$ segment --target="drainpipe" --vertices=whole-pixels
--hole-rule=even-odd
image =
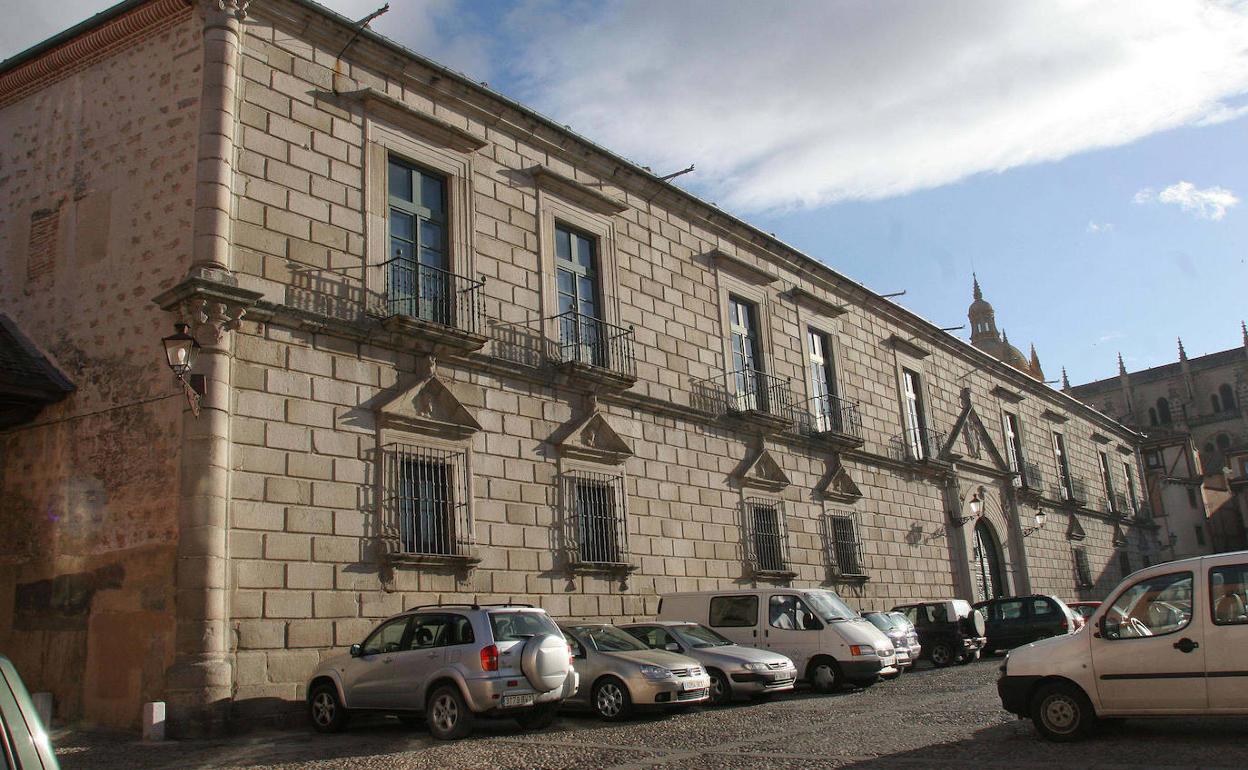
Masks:
[[[174,663],[167,671],[168,724],[171,737],[185,737],[220,732],[228,717],[233,684],[233,670],[229,639],[228,521],[231,402],[231,334],[247,309],[262,295],[240,288],[231,271],[231,222],[236,90],[242,24],[248,0],[198,0],[198,13],[203,22],[203,66],[191,264],[185,279],[153,300],[188,325],[202,348],[195,365],[196,373],[205,375],[207,387],[198,417],[187,408],[183,414],[180,467],[179,526],[176,577],[176,626]]]

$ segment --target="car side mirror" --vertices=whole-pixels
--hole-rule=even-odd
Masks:
[[[356,644],[351,645],[349,652],[350,652],[351,657],[360,657],[362,654],[362,648],[360,644],[356,642]]]
[[[668,642],[664,647],[665,650],[672,652],[681,652],[682,650],[681,646],[677,643],[673,642]]]

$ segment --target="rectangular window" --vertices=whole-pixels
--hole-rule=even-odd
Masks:
[[[1139,512],[1139,502],[1137,494],[1135,478],[1133,471],[1132,464],[1128,462],[1123,462],[1123,468],[1124,476],[1126,480],[1128,496],[1131,512]]]
[[[1213,622],[1217,625],[1237,625],[1248,624],[1248,564],[1224,566],[1210,568],[1210,596]]]
[[[573,471],[566,474],[567,487],[576,547],[575,561],[586,564],[624,564],[628,559],[626,513],[624,504],[623,477],[619,475],[580,471]]]
[[[1063,435],[1054,431],[1053,438],[1055,462],[1057,467],[1061,495],[1064,500],[1074,500],[1074,494]]]
[[[1146,467],[1151,468],[1161,468],[1163,464],[1161,454],[1158,452],[1145,452],[1144,456]]]
[[[1017,416],[1009,412],[1003,412],[1003,426],[1005,434],[1005,444],[1007,455],[1008,466],[1011,471],[1017,473],[1021,473],[1023,456],[1020,429]]]
[[[751,627],[757,625],[759,600],[757,595],[740,595],[736,596],[717,596],[711,598],[709,606],[709,625],[713,627]]]
[[[756,499],[746,499],[745,504],[747,519],[751,528],[749,542],[753,549],[753,565],[755,570],[765,572],[781,572],[787,570],[787,540],[780,501],[767,501]]]
[[[905,427],[905,444],[911,460],[923,460],[928,456],[929,450],[927,439],[920,375],[912,369],[902,369],[902,392]]]
[[[598,273],[597,239],[593,237],[560,224],[555,225],[555,259],[557,306],[562,361],[575,361],[595,366],[606,366],[606,346],[610,337],[609,330],[604,329]]]
[[[833,431],[842,432],[842,413],[837,396],[834,365],[829,338],[824,334],[813,329],[807,329],[808,366],[811,398],[811,411],[814,418],[816,432],[823,433]]]
[[[1132,572],[1132,567],[1129,554],[1125,549],[1118,552],[1119,567],[1121,574],[1124,578]]]
[[[762,375],[764,370],[757,321],[757,309],[754,304],[731,295],[729,301],[729,328],[732,359],[731,363],[730,384],[733,389],[734,408],[739,411],[766,411],[766,390]]]
[[[836,574],[844,576],[860,576],[866,574],[862,552],[862,548],[857,526],[856,517],[851,514],[830,514],[825,517],[825,538],[828,560]]]
[[[1116,499],[1109,458],[1105,451],[1098,452],[1100,469],[1104,491],[1110,512],[1117,513],[1125,513],[1121,509],[1123,506],[1120,501]]]
[[[1093,586],[1090,568],[1086,551],[1083,547],[1075,547],[1073,550],[1076,572],[1077,586],[1085,589]]]
[[[1198,497],[1196,489],[1192,487],[1188,487],[1186,491],[1188,498],[1190,507],[1195,509],[1199,507]]]
[[[1194,528],[1196,541],[1199,546],[1205,546],[1206,542],[1203,527],[1197,524]]]
[[[388,165],[388,217],[389,221],[388,282],[388,300],[392,312],[445,325],[454,325],[456,314],[456,290],[448,259],[446,188],[446,179],[391,156]]]
[[[420,555],[467,555],[472,544],[472,528],[467,489],[467,452],[394,444],[386,447],[384,451],[387,472],[384,498],[391,525],[397,535],[399,552]]]

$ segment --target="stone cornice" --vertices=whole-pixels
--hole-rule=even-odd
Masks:
[[[609,216],[628,210],[628,205],[590,186],[563,175],[543,165],[538,165],[527,169],[537,188],[548,191],[593,212]]]
[[[391,96],[371,87],[365,87],[350,91],[336,93],[339,98],[360,104],[366,112],[374,114],[386,121],[439,145],[463,153],[473,152],[487,146],[487,141],[448,122],[422,112]]]
[[[781,295],[791,299],[794,303],[805,307],[828,318],[834,318],[847,312],[848,309],[844,306],[822,298],[815,294],[795,284]]]
[[[740,257],[715,248],[707,255],[716,269],[731,273],[751,283],[762,285],[767,285],[775,282],[780,279],[775,273]]]
[[[133,37],[162,22],[189,12],[187,0],[149,0],[123,3],[80,24],[0,64],[0,105],[6,104],[71,72],[82,69],[102,57],[127,46]]]

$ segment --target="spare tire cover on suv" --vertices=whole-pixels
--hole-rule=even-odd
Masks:
[[[979,609],[974,609],[968,617],[964,619],[967,623],[967,632],[973,632],[973,636],[980,637],[985,636],[986,630],[986,626],[983,613]]]
[[[542,634],[530,638],[525,642],[521,659],[521,668],[527,680],[539,693],[553,690],[563,686],[571,666],[568,645],[563,637],[552,634]]]

